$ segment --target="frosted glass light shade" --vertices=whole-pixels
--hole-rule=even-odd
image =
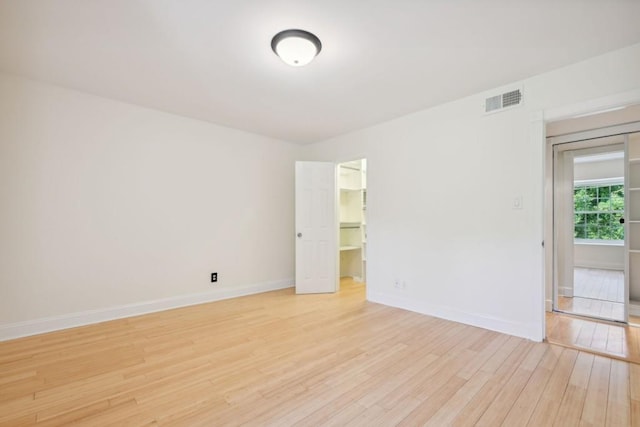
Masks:
[[[297,67],[305,65],[311,62],[320,51],[322,46],[320,40],[313,34],[303,30],[292,29],[280,32],[273,37],[271,44],[273,50],[286,64]]]

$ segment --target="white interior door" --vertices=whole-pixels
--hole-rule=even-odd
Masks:
[[[336,292],[338,280],[337,271],[337,240],[336,167],[334,163],[320,162],[296,162],[295,193],[296,257],[296,293],[321,293]]]

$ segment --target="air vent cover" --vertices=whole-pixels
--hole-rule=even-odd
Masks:
[[[519,88],[502,94],[486,98],[485,103],[485,113],[489,113],[498,111],[510,107],[519,106],[522,102],[522,92]]]

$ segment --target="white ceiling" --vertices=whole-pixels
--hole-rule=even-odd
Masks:
[[[298,143],[310,143],[505,84],[622,47],[640,42],[640,0],[321,0],[315,1],[219,0],[0,0],[0,69],[95,94]],[[271,36],[287,28],[301,28],[315,33],[322,40],[323,50],[316,60],[306,67],[294,68],[283,64],[270,49]]]

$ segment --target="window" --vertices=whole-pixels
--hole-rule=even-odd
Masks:
[[[576,183],[574,187],[574,238],[580,240],[620,241],[624,239],[624,226],[619,222],[624,213],[624,187],[623,183],[596,185],[580,185]]]

